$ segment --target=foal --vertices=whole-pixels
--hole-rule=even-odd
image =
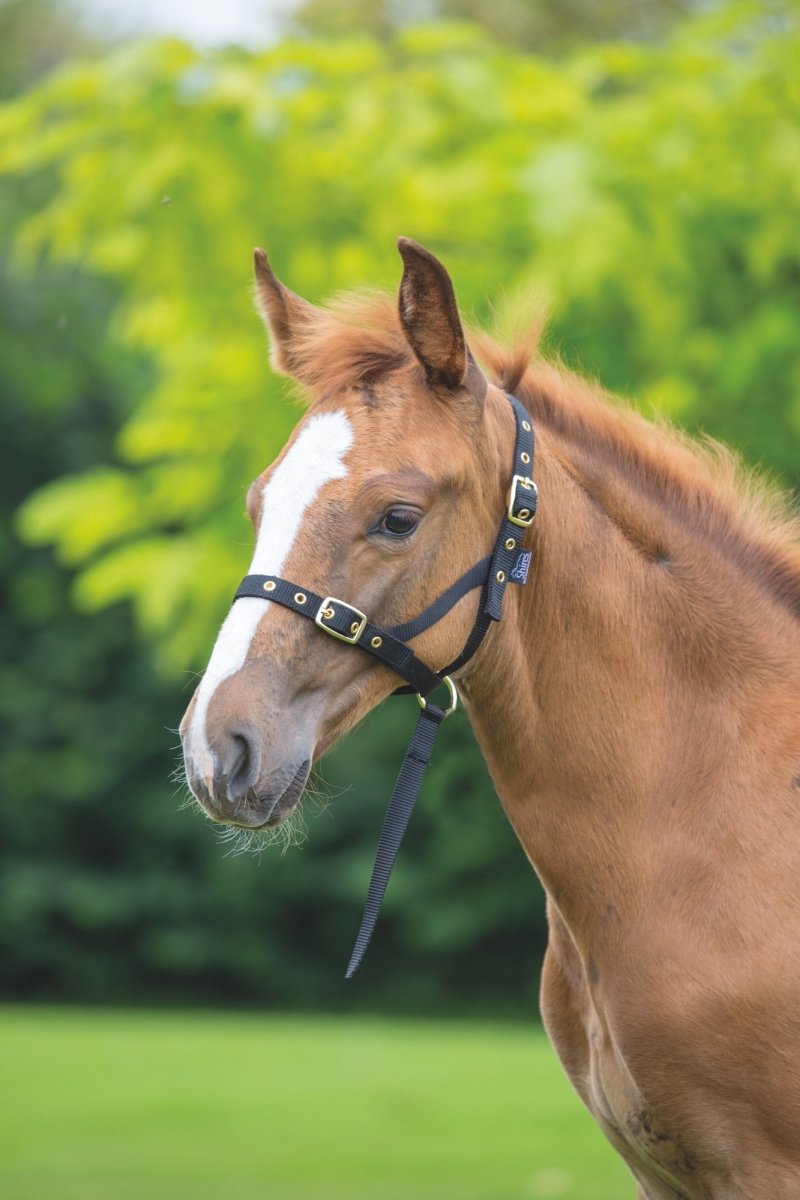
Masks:
[[[543,974],[542,1009],[548,1033],[577,1092],[627,1163],[646,1200],[794,1200],[800,1195],[800,562],[797,525],[737,480],[729,455],[700,449],[608,403],[597,392],[553,366],[524,364],[479,336],[476,342],[497,383],[485,379],[466,343],[449,277],[441,263],[414,242],[400,240],[404,268],[398,313],[383,299],[318,310],[283,287],[257,251],[257,290],[277,369],[296,378],[309,395],[309,410],[277,461],[255,481],[247,497],[257,542],[251,572],[284,576],[324,595],[333,592],[383,625],[403,621],[419,612],[491,547],[505,505],[514,434],[514,415],[498,383],[524,402],[536,430],[540,510],[523,543],[535,553],[528,586],[507,590],[503,617],[456,679],[506,813],[547,890],[550,933]],[[188,779],[199,802],[214,819],[256,828],[281,822],[299,802],[312,763],[398,685],[392,671],[264,599],[239,599],[230,612],[182,725]],[[479,594],[473,591],[413,643],[416,655],[435,668],[456,657],[474,622]]]

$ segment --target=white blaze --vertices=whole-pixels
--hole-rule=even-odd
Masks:
[[[301,429],[293,445],[264,488],[261,518],[249,574],[279,575],[300,528],[305,511],[327,482],[348,475],[343,460],[353,441],[351,423],[342,411],[312,416]],[[196,768],[208,783],[213,772],[213,755],[207,743],[206,720],[209,703],[219,683],[242,667],[257,626],[271,606],[258,598],[241,598],[233,605],[220,630],[207,668],[199,687],[190,731],[189,746]]]

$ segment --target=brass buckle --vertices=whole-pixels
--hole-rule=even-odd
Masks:
[[[329,595],[322,602],[315,616],[314,621],[317,626],[331,636],[348,644],[356,644],[359,640],[367,623],[366,615],[345,602]],[[341,633],[325,623],[325,619],[331,620],[335,614],[334,605],[339,605],[359,620],[353,622],[350,635]]]
[[[507,518],[516,525],[525,528],[532,524],[535,514],[538,492],[535,482],[527,476],[515,475],[512,480],[508,495]],[[519,514],[515,513],[518,498],[516,490],[520,487],[527,491],[532,491],[531,503],[520,508]],[[528,516],[522,516],[525,512]]]

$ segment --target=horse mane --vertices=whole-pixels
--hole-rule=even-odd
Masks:
[[[692,437],[662,419],[648,420],[630,406],[558,363],[542,357],[538,324],[507,349],[481,330],[468,329],[469,343],[495,384],[518,396],[537,423],[547,428],[584,467],[606,478],[613,476],[700,536],[705,536],[752,572],[800,617],[800,518],[791,496],[761,472],[746,466],[737,453],[709,437]],[[309,389],[328,392],[354,386],[369,388],[378,378],[412,365],[415,361],[400,324],[395,300],[383,293],[361,292],[342,295],[324,309],[313,309],[293,347],[298,376]]]
[[[480,330],[470,338],[496,384],[517,395],[536,420],[552,432],[580,460],[582,468],[601,481],[597,490],[604,493],[603,476],[623,480],[638,498],[657,505],[674,521],[707,539],[757,577],[800,617],[800,518],[794,498],[766,474],[745,464],[739,454],[709,436],[692,436],[674,427],[663,416],[650,421],[630,406],[558,363],[542,359],[535,331],[507,350]]]

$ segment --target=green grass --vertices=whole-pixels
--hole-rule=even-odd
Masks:
[[[0,1009],[0,1195],[5,1200],[361,1200],[532,1200],[550,1197],[580,1200],[633,1200],[630,1179],[570,1090],[544,1037],[536,1028],[468,1023],[208,1014]]]

